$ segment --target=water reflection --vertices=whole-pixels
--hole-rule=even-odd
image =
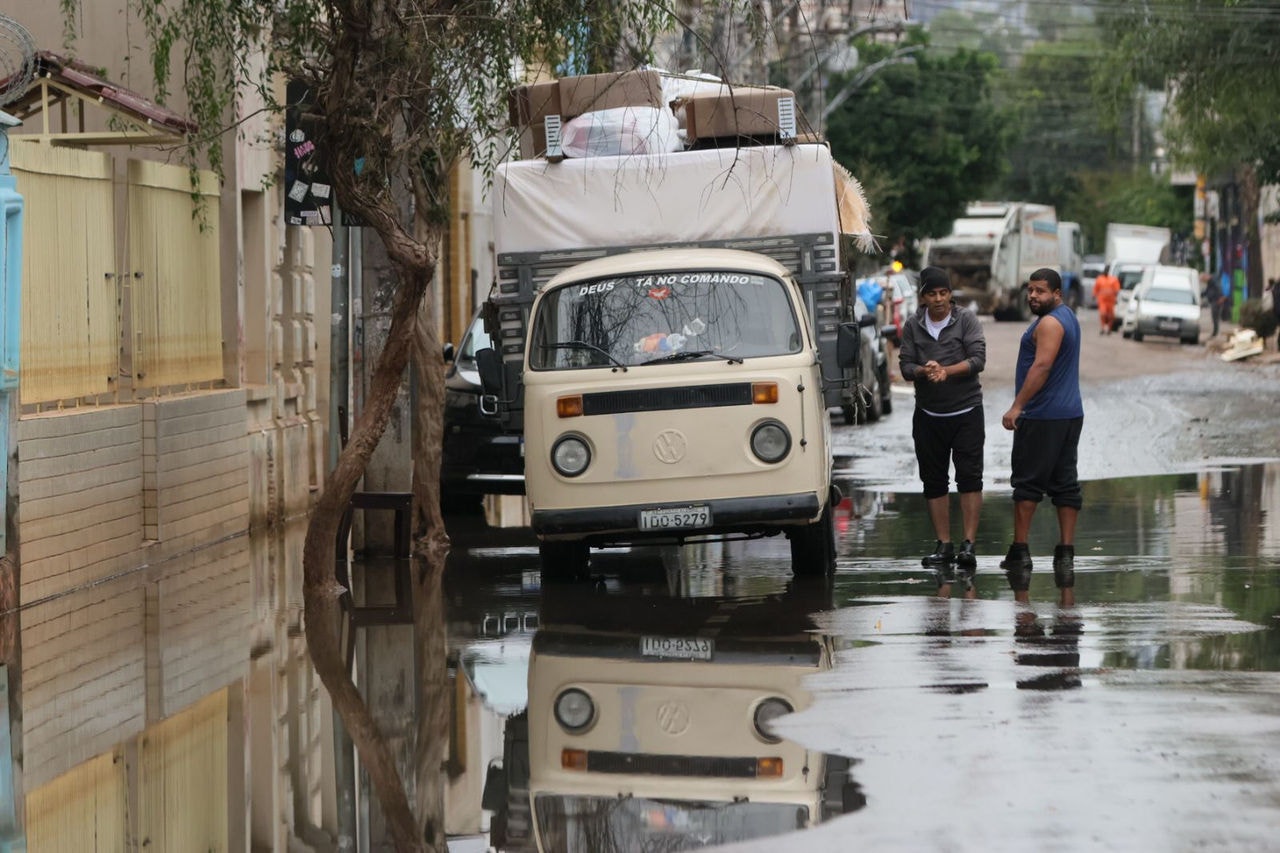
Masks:
[[[1016,647],[1015,664],[1039,670],[1016,680],[1017,689],[1046,690],[1067,690],[1081,687],[1079,639],[1084,630],[1083,621],[1079,613],[1069,610],[1060,610],[1055,614],[1050,628],[1046,630],[1035,610],[1020,610],[1016,613],[1014,632]]]
[[[1280,671],[1280,465],[1251,465],[1180,475],[1088,482],[1076,558],[1078,605],[1058,608],[1050,564],[1056,529],[1051,517],[1032,530],[1032,605],[1017,606],[997,565],[1011,535],[1011,509],[997,496],[984,505],[978,571],[970,585],[957,578],[944,591],[918,561],[934,540],[923,500],[916,494],[875,493],[842,483],[838,572],[831,586],[794,586],[784,542],[712,543],[664,553],[633,551],[601,554],[592,584],[538,587],[536,554],[525,543],[484,541],[475,558],[490,571],[488,617],[458,599],[449,618],[466,609],[477,649],[486,625],[513,624],[511,613],[537,612],[536,624],[511,675],[527,666],[528,710],[509,717],[501,764],[510,772],[487,798],[498,847],[573,850],[675,849],[769,833],[783,834],[748,849],[844,850],[838,813],[859,808],[858,832],[891,848],[910,836],[892,816],[915,806],[921,789],[966,790],[983,809],[1005,802],[1008,779],[1030,780],[1025,793],[1036,814],[1071,790],[1095,812],[1107,812],[1115,785],[1084,784],[1097,769],[1127,785],[1154,784],[1170,802],[1188,800],[1178,774],[1149,781],[1144,754],[1182,736],[1171,720],[1199,707],[1207,689],[1232,709],[1212,721],[1215,738],[1195,742],[1203,783],[1224,794],[1213,769],[1246,745],[1220,735],[1236,726],[1256,732],[1263,723],[1250,709],[1275,688],[1259,676]],[[766,695],[785,697],[796,709],[765,730],[782,741],[770,745],[752,726],[750,708]],[[763,779],[732,776],[760,758],[810,770],[775,786]],[[1144,751],[1071,752],[1083,739],[1145,744]],[[1153,831],[1155,816],[1111,828],[1121,845]],[[645,656],[644,637],[652,644],[694,638],[710,643],[667,646],[688,660]],[[935,828],[966,820],[964,807],[941,804],[930,812]],[[1009,827],[1014,837],[1049,840],[1032,822]],[[862,755],[854,781],[841,755]],[[858,782],[869,785],[877,798],[868,806]],[[702,725],[709,706],[715,708],[715,726]],[[822,760],[833,777],[817,781]],[[1056,762],[1046,777],[1045,754]]]
[[[647,564],[648,571],[609,574],[608,569],[588,583],[547,585],[541,590],[539,621],[528,657],[528,711],[508,720],[504,775],[492,779],[484,800],[497,810],[490,839],[498,848],[573,851],[680,850],[798,830],[866,802],[845,758],[813,751],[773,732],[773,719],[808,707],[812,700],[804,679],[832,666],[831,638],[815,631],[812,613],[831,607],[830,583],[793,583],[788,574],[750,569],[740,575],[722,566],[731,556],[719,545],[644,555],[626,554],[616,562],[628,569]]]
[[[1085,505],[1080,516],[1076,548],[1076,598],[1082,607],[1097,607],[1106,628],[1097,642],[1106,654],[1104,665],[1187,668],[1280,669],[1280,557],[1280,462],[1218,467],[1197,473],[1084,482]],[[877,511],[851,517],[842,541],[836,600],[852,600],[871,594],[913,594],[935,587],[936,577],[918,563],[934,539],[923,500],[917,493],[870,497],[851,484],[844,488],[856,505],[877,506]],[[1008,587],[997,565],[1012,536],[1012,512],[1008,501],[996,495],[983,503],[975,597],[988,600],[1008,598]],[[1030,593],[1033,603],[1057,601],[1050,563],[1057,532],[1051,517],[1033,526],[1030,545],[1035,565]],[[1139,624],[1156,632],[1151,642],[1133,634]],[[956,595],[959,582],[937,591]]]

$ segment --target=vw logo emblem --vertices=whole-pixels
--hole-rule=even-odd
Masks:
[[[663,703],[657,710],[657,722],[662,731],[669,735],[680,735],[688,729],[690,721],[690,715],[688,707],[684,703],[674,700],[670,700]]]
[[[654,454],[662,463],[673,464],[684,458],[687,447],[686,437],[680,431],[673,429],[666,429],[659,433],[653,443]]]

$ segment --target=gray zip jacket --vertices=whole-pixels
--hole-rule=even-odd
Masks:
[[[978,374],[985,368],[986,346],[981,323],[972,311],[960,307],[953,302],[949,319],[936,341],[929,333],[925,325],[927,307],[922,305],[912,317],[906,320],[900,336],[899,371],[903,378],[914,383],[917,408],[938,414],[947,414],[982,405],[982,394]],[[936,383],[926,378],[922,368],[928,361],[936,361],[945,367],[966,360],[970,363],[968,375],[949,378],[946,382]]]

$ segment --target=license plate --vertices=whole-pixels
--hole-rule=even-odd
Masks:
[[[1158,322],[1158,328],[1163,331],[1178,331],[1180,328],[1180,323],[1176,320],[1162,320]]]
[[[697,505],[685,507],[641,510],[639,514],[639,530],[658,530],[709,527],[712,522],[712,513],[707,505]]]
[[[641,656],[694,660],[712,660],[715,642],[709,638],[682,638],[676,637],[642,636],[641,641]]]

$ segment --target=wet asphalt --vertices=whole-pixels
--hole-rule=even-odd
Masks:
[[[591,594],[624,601],[611,607],[613,630],[628,632],[626,596],[648,597],[646,633],[688,634],[694,617],[705,631],[728,630],[725,620],[654,605],[655,600],[700,601],[713,611],[748,613],[743,606],[773,595],[779,618],[751,621],[756,634],[810,632],[835,650],[829,665],[805,679],[812,701],[774,723],[774,732],[815,752],[845,756],[862,798],[855,809],[807,829],[723,848],[754,851],[875,850],[1280,850],[1280,461],[1279,365],[1226,363],[1208,349],[1098,337],[1082,368],[1086,415],[1080,466],[1086,496],[1077,534],[1076,606],[1058,607],[1050,563],[1057,528],[1048,507],[1037,513],[1030,542],[1034,563],[1030,605],[1017,605],[997,565],[1013,530],[1006,466],[1011,439],[998,423],[1012,396],[1011,357],[1021,326],[988,325],[990,372],[986,378],[987,480],[974,583],[943,587],[918,561],[934,544],[910,450],[910,389],[896,389],[894,412],[875,424],[833,427],[838,478],[846,496],[838,512],[839,557],[835,582],[816,591],[793,581],[786,542],[769,540],[667,551],[606,553],[594,559]],[[451,569],[451,635],[462,644],[483,612],[523,612],[529,634],[550,615],[571,621],[584,610],[580,588],[540,585],[535,548],[520,532],[475,530],[459,520]],[[668,839],[662,850],[700,846],[696,839]]]

